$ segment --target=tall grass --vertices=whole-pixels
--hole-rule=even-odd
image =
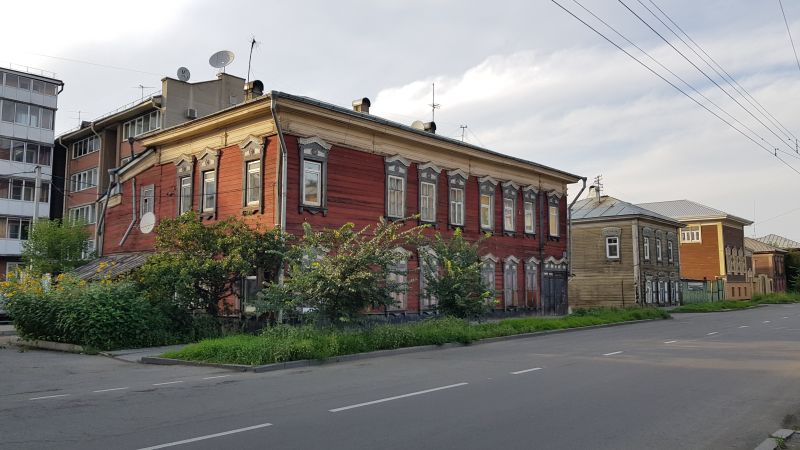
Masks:
[[[328,328],[278,326],[267,329],[260,335],[238,335],[222,338],[205,340],[174,352],[164,353],[164,357],[203,362],[255,365],[310,359],[320,359],[343,355],[374,351],[426,345],[439,345],[447,343],[468,343],[485,338],[506,336],[540,331],[582,327],[635,320],[669,318],[669,314],[659,309],[645,308],[609,309],[579,310],[569,316],[561,318],[549,318],[535,317],[507,319],[496,322],[473,324],[457,318],[432,319],[410,324],[396,325],[383,324],[360,330],[343,330]]]
[[[715,312],[727,310],[735,310],[744,309],[759,305],[770,304],[781,304],[796,303],[800,302],[800,293],[773,293],[765,295],[755,295],[752,300],[742,301],[721,301],[706,303],[701,303],[685,305],[674,309],[670,312]]]

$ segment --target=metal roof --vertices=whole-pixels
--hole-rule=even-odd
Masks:
[[[100,280],[106,278],[114,278],[128,273],[144,264],[153,253],[149,252],[137,252],[133,253],[124,253],[105,255],[73,270],[72,274],[83,280],[92,281]]]
[[[773,246],[752,238],[744,237],[744,244],[746,249],[754,253],[787,253],[787,251]]]
[[[672,218],[681,221],[687,221],[709,219],[728,219],[746,225],[751,225],[753,222],[747,219],[735,216],[715,208],[700,204],[695,201],[685,200],[680,200],[646,203],[640,203],[638,206]]]
[[[604,195],[599,198],[595,197],[590,197],[576,202],[571,211],[571,220],[578,222],[605,218],[643,217],[669,223],[679,227],[684,225],[676,220],[630,203],[623,201],[613,197]]]
[[[800,242],[789,239],[779,235],[774,234],[770,234],[760,238],[756,238],[756,240],[781,249],[800,249]]]

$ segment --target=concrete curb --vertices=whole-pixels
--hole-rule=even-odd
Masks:
[[[788,440],[795,434],[800,433],[796,431],[787,429],[779,429],[771,434],[771,437],[766,439],[759,444],[754,450],[775,450],[781,448],[779,440],[783,441]]]
[[[259,373],[342,362],[377,358],[381,357],[424,352],[460,347],[465,347],[521,339],[578,331],[614,327],[669,319],[645,319],[638,320],[564,329],[551,330],[482,339],[468,344],[458,343],[447,343],[439,345],[431,345],[384,350],[331,357],[319,360],[302,360],[262,365],[248,365],[228,364],[194,361],[157,357],[142,357],[140,362],[145,364],[194,366],[226,369],[234,371]]]
[[[80,345],[38,340],[25,340],[19,339],[16,344],[22,346],[40,349],[58,351],[72,353],[84,353],[84,348]]]
[[[705,314],[722,312],[726,313],[731,312],[743,311],[752,309],[774,305],[779,305],[777,304],[759,304],[755,305],[749,306],[745,308],[731,309],[724,309],[716,311],[676,311],[674,310],[668,312],[671,314]]]
[[[14,330],[0,330],[0,337],[16,336],[17,334],[18,333]]]

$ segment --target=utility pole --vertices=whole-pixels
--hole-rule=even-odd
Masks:
[[[34,201],[34,212],[33,223],[35,224],[39,219],[39,202],[41,187],[41,166],[37,165],[35,168],[35,178]]]

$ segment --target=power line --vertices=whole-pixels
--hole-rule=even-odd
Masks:
[[[798,68],[800,71],[800,59],[798,59],[798,56],[793,40],[784,9],[782,4],[782,0],[778,0],[783,17],[790,40],[793,51]]]
[[[760,119],[755,115],[711,77],[668,40],[649,23],[626,4],[624,0],[618,0],[627,10],[637,18],[675,51],[723,92],[745,111],[775,136],[783,143],[783,138],[778,135],[772,128],[768,126]],[[636,0],[641,4],[665,26],[667,25],[645,5],[642,4],[640,0]],[[795,157],[793,153],[782,150],[778,150]],[[775,148],[770,142],[770,146]]]
[[[579,17],[556,0],[550,0],[574,18],[635,61],[652,73],[687,97],[691,100],[738,132],[764,150],[772,155],[773,151],[751,137],[700,102],[682,89],[670,81],[633,55],[611,39]],[[775,155],[777,159],[787,166],[793,171],[800,175],[800,171],[792,166],[781,158]]]
[[[722,76],[718,71],[717,74],[730,83],[734,84],[746,94],[744,97],[749,103],[767,117],[771,119],[770,122],[782,129],[787,135],[792,137],[797,141],[797,137],[774,116],[745,88],[734,79],[730,73],[726,70],[712,57],[682,28],[662,9],[652,0],[648,1],[698,49],[719,69],[720,69],[725,76]],[[687,47],[692,48],[681,39]],[[749,101],[752,100],[756,105]],[[741,93],[737,88],[737,92]],[[674,31],[670,30],[675,34]]]
[[[157,76],[161,77],[162,74],[152,72],[112,65],[98,63],[82,60],[77,59],[58,56],[44,54],[38,53],[30,53],[37,56],[38,56],[60,60],[70,62],[89,65],[123,71],[133,72]]]

